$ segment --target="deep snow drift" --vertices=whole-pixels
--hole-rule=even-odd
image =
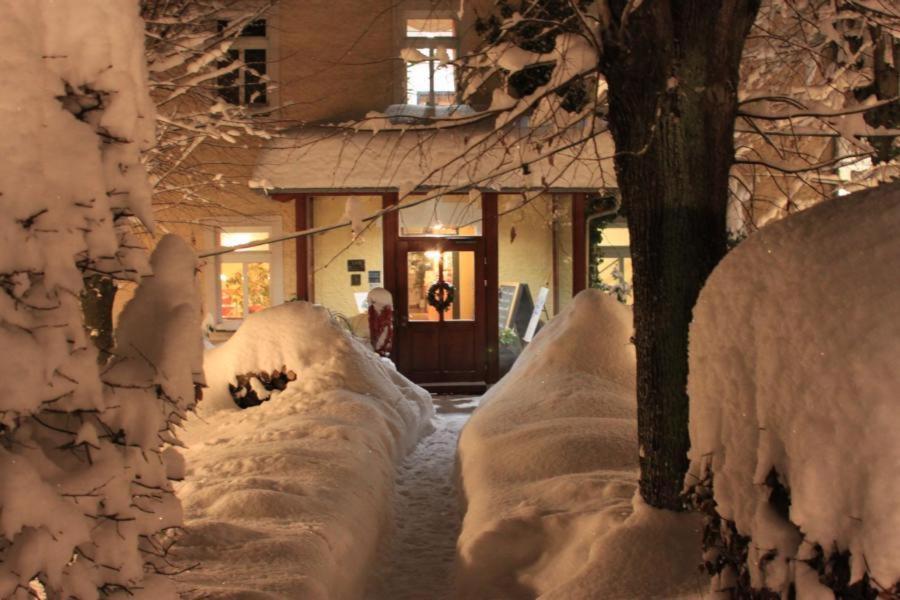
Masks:
[[[718,266],[700,295],[691,332],[689,392],[691,400],[691,468],[688,485],[712,473],[717,512],[754,540],[746,563],[753,585],[783,591],[795,577],[799,598],[831,597],[808,565],[792,558],[812,558],[818,543],[827,555],[836,550],[851,552],[852,581],[867,571],[882,587],[900,581],[900,403],[900,183],[827,202],[767,227],[747,239]],[[790,495],[789,523],[768,500],[773,490],[765,481],[774,471]],[[713,583],[727,587],[729,580]]]
[[[638,499],[633,347],[629,342],[632,330],[630,310],[598,290],[585,290],[543,329],[517,360],[512,370],[487,393],[460,437],[459,456],[463,491],[468,505],[459,542],[459,589],[462,598],[552,598],[564,600],[667,597],[694,595],[706,585],[696,571],[700,561],[700,521],[696,515],[680,515],[649,508]]]
[[[186,431],[188,475],[179,492],[185,507],[188,534],[179,547],[179,560],[200,564],[178,578],[189,597],[218,598],[292,598],[305,600],[359,598],[380,541],[391,522],[392,491],[396,464],[429,428],[433,410],[429,395],[399,374],[392,366],[331,321],[326,309],[295,301],[251,315],[228,342],[207,352],[205,366],[208,388],[198,416],[189,423]],[[262,404],[242,411],[236,408],[227,390],[237,374],[284,368],[293,371],[298,378]]]

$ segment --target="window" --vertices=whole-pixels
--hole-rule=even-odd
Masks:
[[[415,236],[464,237],[482,235],[482,208],[480,194],[473,197],[463,195],[446,195],[400,211],[399,216],[401,237]]]
[[[593,216],[587,218],[589,240],[588,273],[589,286],[615,295],[621,302],[630,304],[633,300],[632,295],[632,262],[630,252],[630,239],[627,223],[624,218],[613,215],[607,216]],[[598,203],[606,202],[606,198],[599,198]]]
[[[214,280],[209,291],[213,296],[209,300],[208,305],[215,308],[215,321],[222,329],[234,329],[249,315],[282,302],[281,263],[279,245],[264,244],[250,248],[241,249],[215,258]],[[213,243],[217,246],[232,247],[255,241],[264,240],[278,233],[276,226],[258,226],[228,225],[216,227]]]
[[[457,58],[456,22],[453,18],[406,18],[406,48],[404,52],[406,63],[407,103],[417,105],[450,105],[456,102],[456,68],[451,62]]]
[[[227,57],[220,61],[219,67],[223,68],[240,61],[241,65],[218,78],[217,83],[219,96],[228,103],[238,105],[261,106],[268,104],[267,81],[266,83],[268,42],[267,33],[267,23],[265,19],[258,19],[246,25],[227,52]],[[219,21],[219,30],[223,31],[227,26],[227,22]]]

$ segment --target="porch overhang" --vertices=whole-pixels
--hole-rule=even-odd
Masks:
[[[466,192],[471,189],[503,193],[515,193],[544,190],[556,193],[591,192],[616,187],[613,163],[614,146],[610,134],[603,133],[586,140],[562,138],[555,149],[548,144],[539,150],[528,144],[516,142],[531,133],[519,127],[500,133],[482,123],[436,129],[412,128],[373,131],[324,126],[298,128],[272,141],[260,154],[254,171],[252,186],[262,192],[280,194],[351,195],[399,193],[401,197],[411,193],[425,193],[438,190]]]

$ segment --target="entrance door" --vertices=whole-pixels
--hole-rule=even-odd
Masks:
[[[395,300],[398,322],[395,347],[398,366],[401,372],[417,383],[480,383],[486,380],[486,353],[484,248],[482,238],[405,238],[398,241],[397,254],[397,296]]]

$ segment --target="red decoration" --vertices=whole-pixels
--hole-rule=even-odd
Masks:
[[[382,356],[388,357],[391,353],[393,341],[393,306],[383,306],[380,311],[374,306],[370,305],[368,309],[368,317],[370,337],[370,342],[375,352]]]

